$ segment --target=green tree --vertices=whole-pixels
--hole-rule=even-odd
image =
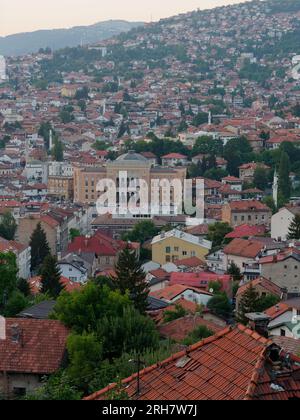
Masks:
[[[296,214],[296,215],[291,223],[290,227],[289,228],[288,239],[291,240],[300,240],[300,214]]]
[[[216,294],[220,294],[222,290],[222,282],[218,281],[210,281],[208,286],[208,290],[213,290],[213,293]]]
[[[276,305],[280,302],[280,298],[277,296],[272,295],[269,295],[265,296],[261,296],[258,301],[257,310],[257,312],[263,312],[272,307]]]
[[[239,176],[239,166],[252,160],[253,156],[253,152],[251,147],[246,137],[240,137],[238,138],[229,140],[224,149],[224,158],[228,161],[227,168],[229,174],[235,176]]]
[[[206,338],[208,338],[214,335],[214,332],[205,326],[201,325],[197,327],[190,333],[188,335],[183,341],[182,343],[187,346],[190,346]]]
[[[115,268],[116,276],[113,280],[116,288],[123,294],[125,294],[129,292],[130,296],[133,301],[135,306],[141,313],[145,313],[147,309],[148,305],[147,300],[149,294],[149,290],[148,285],[145,279],[146,275],[142,268],[141,269],[141,264],[138,259],[135,252],[127,246],[124,250],[120,253],[118,261]]]
[[[14,317],[26,308],[30,303],[29,299],[24,296],[20,291],[16,290],[12,294],[9,298],[5,306],[4,312],[4,316],[7,317]]]
[[[61,111],[59,115],[60,118],[62,123],[65,124],[67,124],[71,122],[75,119],[73,113],[65,109]]]
[[[31,254],[31,270],[36,271],[40,267],[44,260],[50,253],[50,249],[45,232],[42,228],[41,223],[38,224],[32,235],[30,240]]]
[[[98,321],[105,317],[109,318],[115,316],[122,316],[125,307],[129,307],[132,303],[127,295],[121,295],[120,292],[112,290],[106,285],[94,282],[89,282],[79,290],[76,290],[71,293],[61,293],[57,300],[54,310],[54,317],[64,323],[67,327],[72,328],[74,332],[81,334],[85,331],[97,331]]]
[[[224,243],[225,237],[225,236],[233,231],[233,230],[228,223],[218,222],[214,224],[209,226],[209,230],[208,235],[207,237],[209,241],[213,242],[213,247],[217,247],[222,245]]]
[[[232,313],[232,308],[229,300],[226,294],[222,293],[214,296],[211,298],[207,305],[211,312],[221,317],[226,319],[230,318],[230,317]]]
[[[221,156],[223,153],[223,145],[222,141],[218,139],[214,139],[213,137],[209,136],[200,136],[196,141],[192,152],[193,156],[195,156],[199,154],[204,154],[217,156]]]
[[[247,325],[249,321],[246,316],[246,314],[251,313],[257,312],[257,310],[259,303],[259,294],[251,283],[243,294],[240,301],[239,306],[237,317],[239,322],[245,325]]]
[[[281,194],[283,198],[288,200],[290,198],[291,194],[291,183],[289,175],[290,175],[290,161],[289,157],[287,153],[283,152],[281,155],[280,163],[279,168],[279,194]]]
[[[53,160],[59,162],[63,162],[64,158],[64,147],[62,142],[56,137],[55,136],[54,143],[51,153],[52,153]]]
[[[255,171],[254,174],[254,186],[263,191],[267,188],[269,181],[269,175],[268,170],[261,166],[258,166]]]
[[[28,394],[25,398],[25,400],[34,401],[74,401],[82,399],[83,393],[78,391],[65,371],[62,371],[52,375],[48,378],[44,377],[42,386],[33,393]]]
[[[163,317],[164,323],[166,323],[182,318],[186,315],[187,315],[187,311],[179,304],[176,304],[174,309],[172,310],[166,310],[164,313]]]
[[[51,129],[54,135],[55,134],[51,123],[49,122],[44,122],[40,125],[38,133],[40,137],[43,137],[45,144],[45,146],[48,151],[49,148],[50,133]]]
[[[147,349],[154,349],[158,348],[159,340],[159,336],[154,324],[151,319],[143,315],[133,307],[129,306],[124,308],[121,316],[106,316],[98,322],[97,331],[97,335],[103,344],[103,352],[104,358],[111,360],[121,356],[122,352],[129,352],[134,351],[142,353]]]
[[[147,240],[151,239],[159,233],[159,230],[152,221],[143,221],[136,224],[131,232],[125,234],[123,237],[124,240],[134,242],[139,242],[142,244],[146,242]]]
[[[199,112],[193,119],[192,124],[197,127],[208,122],[208,113],[203,112]]]
[[[8,301],[12,295],[16,291],[17,285],[17,275],[18,271],[15,253],[9,252],[7,253],[0,253],[0,313],[2,313]]]
[[[63,289],[61,282],[61,272],[58,266],[57,259],[55,256],[48,255],[44,260],[40,271],[41,277],[42,289],[42,293],[48,293],[52,298],[56,299],[60,294]]]
[[[31,296],[31,291],[29,282],[25,279],[21,278],[19,278],[17,283],[17,287],[18,289],[24,296],[29,297]]]
[[[76,334],[72,334],[68,337],[67,346],[70,362],[67,372],[69,377],[76,386],[81,390],[86,393],[88,392],[89,381],[93,378],[95,370],[99,367],[103,358],[103,347],[95,333],[86,333],[86,332],[81,335]]]
[[[7,240],[14,240],[16,231],[17,229],[17,224],[13,216],[10,212],[5,212],[1,219],[0,226],[0,237],[2,237]]]
[[[231,276],[234,282],[239,282],[241,281],[243,276],[242,275],[241,271],[237,265],[233,262],[232,261],[229,267],[228,266],[227,274]]]
[[[81,232],[77,229],[73,228],[71,228],[69,232],[69,234],[71,242],[73,242],[76,238],[81,236]]]

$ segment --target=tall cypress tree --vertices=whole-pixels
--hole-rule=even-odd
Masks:
[[[55,299],[57,298],[63,289],[61,282],[61,273],[57,263],[57,258],[53,256],[48,255],[45,259],[41,268],[42,293],[46,294],[46,293]]]
[[[44,231],[41,226],[41,222],[40,224],[39,222],[31,237],[30,243],[31,251],[31,269],[32,271],[36,271],[42,264],[44,260],[50,253],[50,249],[45,232]]]
[[[300,214],[297,214],[294,218],[289,228],[288,239],[293,240],[300,240]]]
[[[288,154],[284,151],[281,155],[279,170],[279,192],[284,199],[290,199],[291,193],[291,183],[289,175],[290,175],[290,160]]]
[[[238,313],[237,315],[238,321],[247,326],[248,320],[246,317],[246,314],[250,313],[257,312],[259,305],[259,294],[256,290],[251,283],[243,294],[239,304]]]
[[[127,246],[120,254],[119,259],[117,263],[115,268],[116,274],[116,278],[113,279],[114,286],[123,294],[129,292],[130,296],[133,301],[136,308],[138,310],[142,313],[145,313],[147,306],[147,300],[149,293],[149,288],[147,283],[145,279],[146,275],[141,266],[141,264],[136,256],[135,252]]]
[[[14,217],[13,216],[10,212],[6,212],[3,216],[0,225],[0,236],[7,240],[14,240],[16,231],[17,229],[17,224]]]

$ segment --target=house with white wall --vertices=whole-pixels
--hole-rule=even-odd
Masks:
[[[294,206],[292,207],[284,207],[277,212],[277,213],[272,216],[271,223],[271,234],[272,238],[280,240],[286,240],[288,236],[290,226],[294,219],[297,214],[300,214],[300,206]]]

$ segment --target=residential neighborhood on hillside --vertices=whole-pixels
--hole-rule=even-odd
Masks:
[[[42,45],[36,53],[37,33],[18,35],[17,39],[34,39],[24,52],[14,48],[10,55],[0,46],[0,400],[45,400],[124,401],[130,407],[133,401],[188,401],[196,402],[202,400],[300,400],[300,0],[254,0],[212,8],[212,1],[205,2],[209,7],[142,24],[119,21],[116,29],[110,21],[108,35],[98,35],[98,26],[65,29],[71,43]],[[76,40],[86,31],[86,37],[80,43]]]

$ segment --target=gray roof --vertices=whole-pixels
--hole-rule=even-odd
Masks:
[[[53,310],[56,303],[55,301],[45,301],[38,304],[24,310],[17,315],[18,318],[43,319],[48,319]]]
[[[145,157],[140,154],[134,152],[134,151],[130,151],[127,153],[122,155],[115,160],[119,162],[124,161],[138,161],[148,163],[148,161]]]
[[[151,311],[163,309],[167,308],[169,305],[169,304],[161,300],[151,296],[148,296],[147,300],[148,304],[148,310]]]

